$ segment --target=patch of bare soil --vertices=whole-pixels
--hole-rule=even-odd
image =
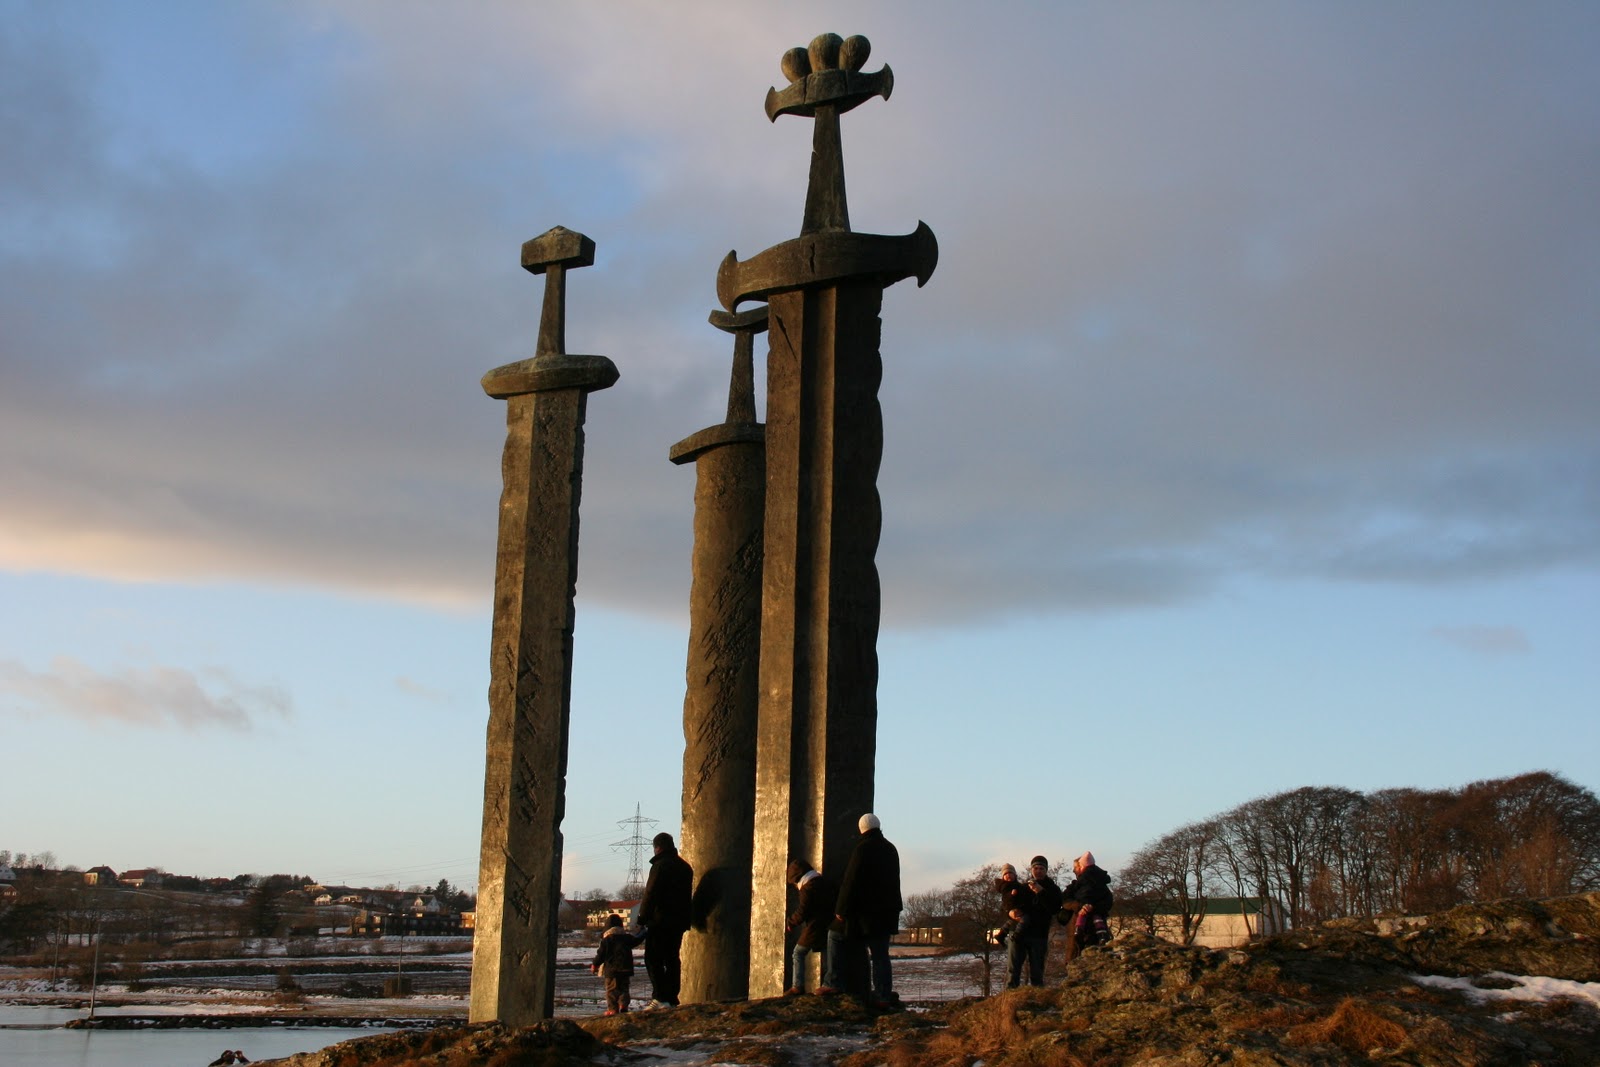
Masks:
[[[1589,1001],[1569,997],[1530,1003],[1480,995],[1505,981],[1480,980],[1474,993],[1418,985],[1416,973],[1475,978],[1493,972],[1600,982],[1600,893],[1554,900],[1495,902],[1421,918],[1336,923],[1232,950],[1214,951],[1125,936],[1074,961],[1060,984],[959,1001],[924,1012],[878,1012],[844,997],[802,997],[723,1005],[700,1005],[512,1030],[496,1026],[463,1027],[365,1038],[280,1062],[288,1067],[388,1067],[392,1064],[455,1065],[742,1064],[770,1067],[977,1067],[1210,1067],[1320,1067],[1376,1063],[1433,1067],[1595,1067],[1600,1064],[1600,1011]]]

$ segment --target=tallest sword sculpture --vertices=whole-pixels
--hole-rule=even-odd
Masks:
[[[767,93],[766,115],[800,115],[815,120],[812,160],[801,235],[742,261],[730,252],[717,273],[718,298],[730,312],[744,301],[766,299],[769,307],[767,458],[749,996],[777,996],[785,987],[786,862],[792,855],[839,875],[857,838],[856,819],[873,806],[876,739],[877,638],[881,601],[875,555],[882,523],[876,480],[882,452],[880,316],[883,288],[910,276],[925,284],[937,262],[937,242],[925,223],[904,237],[854,233],[849,227],[839,116],[875,96],[889,97],[893,82],[891,69],[862,72],[871,47],[865,37],[826,34],[782,56],[788,87]]]

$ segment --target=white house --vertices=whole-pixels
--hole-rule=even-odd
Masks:
[[[1200,947],[1228,949],[1256,938],[1283,932],[1287,927],[1286,911],[1278,902],[1256,898],[1211,897],[1204,900],[1204,912],[1192,944]],[[1174,905],[1158,905],[1154,911],[1154,933],[1165,940],[1180,941],[1182,936],[1181,911]],[[1113,913],[1111,921],[1114,929],[1145,929],[1145,916]]]

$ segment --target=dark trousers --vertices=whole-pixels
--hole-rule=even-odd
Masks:
[[[1015,988],[1020,984],[1022,968],[1025,961],[1029,974],[1028,980],[1030,985],[1039,986],[1043,984],[1046,951],[1048,946],[1048,930],[1046,936],[1039,938],[1024,938],[1013,935],[1008,944],[1009,979],[1007,988]]]
[[[674,1005],[678,1003],[681,984],[681,972],[680,951],[684,930],[669,930],[657,927],[650,929],[644,947],[644,964],[652,986],[652,998],[663,1004]]]
[[[870,996],[880,1001],[892,1000],[892,968],[889,952],[890,934],[857,936],[846,936],[830,930],[828,939],[827,974],[833,976],[833,980],[824,979],[824,983],[864,999]]]

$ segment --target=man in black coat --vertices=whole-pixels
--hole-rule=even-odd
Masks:
[[[1009,915],[1019,923],[1008,945],[1009,989],[1020,985],[1023,962],[1028,963],[1029,985],[1038,986],[1043,984],[1045,961],[1051,927],[1062,904],[1062,891],[1049,876],[1048,860],[1040,854],[1030,861],[1030,876],[1026,885],[1029,891]]]
[[[648,1007],[677,1006],[681,982],[681,945],[683,937],[690,925],[693,875],[692,868],[678,853],[671,835],[664,832],[654,836],[650,873],[636,915],[636,921],[648,931],[644,953],[644,964],[652,986],[652,1000]]]
[[[861,835],[840,882],[834,922],[829,934],[829,971],[846,991],[864,997],[868,994],[865,956],[871,954],[871,994],[880,1008],[895,1003],[888,941],[897,930],[902,906],[898,850],[883,835],[879,818],[873,813],[862,815],[857,825]]]

